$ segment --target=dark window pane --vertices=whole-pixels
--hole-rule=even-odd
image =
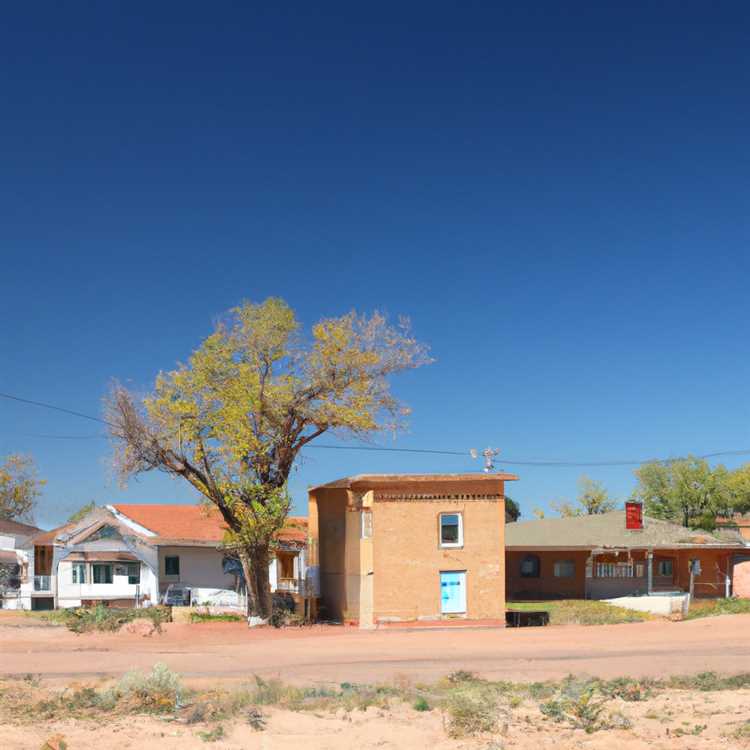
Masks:
[[[523,558],[520,567],[520,573],[522,577],[539,577],[540,564],[539,559],[536,555],[528,555]]]
[[[165,575],[179,575],[180,569],[179,556],[166,556],[165,559]]]
[[[458,514],[445,514],[441,516],[441,544],[455,544],[459,543],[459,523],[460,523]]]

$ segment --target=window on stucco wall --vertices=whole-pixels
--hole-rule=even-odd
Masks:
[[[463,543],[462,515],[459,513],[442,513],[440,516],[440,547],[461,547]]]
[[[520,568],[520,573],[522,577],[539,577],[540,573],[540,561],[538,556],[530,554],[525,556],[521,561]]]

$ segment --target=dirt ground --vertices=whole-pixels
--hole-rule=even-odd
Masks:
[[[86,720],[28,724],[3,724],[0,728],[0,747],[10,750],[39,750],[48,738],[61,734],[68,750],[186,750],[212,747],[219,750],[368,750],[535,750],[633,750],[644,748],[659,750],[708,750],[750,747],[750,740],[733,736],[750,716],[750,691],[742,690],[714,693],[668,691],[642,703],[614,702],[612,707],[633,724],[630,729],[600,731],[592,734],[554,722],[542,715],[532,700],[512,708],[506,721],[497,732],[476,737],[453,739],[447,736],[441,711],[416,712],[409,706],[400,703],[386,709],[321,714],[264,708],[268,726],[257,732],[240,719],[222,724],[224,736],[212,742],[207,733],[216,728],[200,725],[188,726],[150,717],[129,717],[102,722]]]
[[[242,623],[167,624],[163,633],[146,637],[132,633],[76,635],[60,627],[45,626],[28,617],[4,612],[0,618],[0,675],[24,675],[30,673],[62,681],[118,676],[134,668],[149,670],[158,661],[183,675],[188,684],[247,679],[250,675],[275,676],[294,684],[357,682],[363,683],[384,682],[403,677],[430,683],[457,669],[470,670],[488,679],[526,681],[558,679],[572,673],[608,678],[620,676],[651,677],[712,671],[728,674],[750,670],[750,615],[733,615],[684,622],[654,621],[630,624],[585,627],[576,626],[518,629],[360,631],[354,628],[318,626],[301,628],[248,630]]]
[[[157,662],[165,663],[193,687],[229,686],[249,681],[255,674],[301,685],[341,683],[435,682],[454,670],[469,670],[487,679],[526,682],[561,679],[570,674],[611,678],[620,676],[661,678],[710,671],[727,674],[750,671],[750,615],[726,616],[686,622],[655,621],[613,626],[564,626],[524,629],[407,630],[363,632],[353,628],[317,626],[298,629],[249,629],[239,623],[169,624],[162,633],[145,636],[136,632],[76,634],[21,614],[0,613],[0,674],[15,680],[30,675],[55,689],[103,685],[133,668],[148,670]],[[630,729],[609,729],[590,734],[542,715],[538,702],[528,699],[511,708],[499,731],[491,735],[450,739],[440,709],[420,712],[397,700],[386,708],[315,713],[263,708],[268,726],[257,732],[240,717],[223,722],[219,739],[209,734],[217,725],[188,725],[152,716],[0,724],[0,749],[38,750],[48,738],[61,734],[69,750],[170,750],[212,747],[221,750],[289,750],[302,747],[318,750],[374,749],[383,750],[565,750],[599,750],[649,748],[660,750],[700,750],[712,748],[750,748],[750,725],[740,737],[736,731],[750,720],[750,689],[712,692],[666,690],[644,702],[626,703],[618,699],[610,704],[633,724]]]

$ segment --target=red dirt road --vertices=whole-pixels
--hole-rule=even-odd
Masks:
[[[276,630],[270,629],[250,630],[238,623],[215,623],[194,625],[168,624],[164,633],[146,637],[130,633],[76,635],[60,627],[37,626],[32,619],[0,619],[0,674],[17,675],[31,673],[64,680],[116,676],[135,668],[147,669],[161,661],[193,682],[244,680],[255,674],[278,677],[294,683],[387,681],[399,677],[431,682],[458,668],[473,671],[487,678],[526,681],[561,678],[570,673],[607,677],[624,675],[653,677],[711,671],[726,673],[750,671],[750,615],[734,615],[684,622],[653,621],[633,624],[588,627],[570,626],[525,629],[384,631],[364,632],[352,628],[328,627]]]

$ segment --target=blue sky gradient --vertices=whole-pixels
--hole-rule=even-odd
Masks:
[[[465,450],[468,457],[308,450],[290,482],[297,512],[305,512],[306,486],[350,473],[477,470],[468,449],[497,446],[507,459],[610,460],[750,448],[748,324],[749,232],[750,12],[746,3],[565,4],[444,3],[324,4],[86,3],[42,3],[5,9],[0,35],[0,338],[0,390],[97,415],[111,377],[147,389],[157,372],[190,355],[220,313],[245,298],[285,297],[306,324],[353,309],[407,315],[438,361],[394,381],[396,393],[414,409],[409,430],[387,446]],[[188,501],[190,489],[161,475],[147,476],[121,490],[110,475],[108,445],[92,422],[0,399],[0,453],[30,452],[48,481],[37,520],[51,526],[88,501]],[[574,497],[581,469],[511,467],[521,478],[510,490],[528,517],[533,507]],[[634,487],[631,467],[588,469],[622,499]]]

